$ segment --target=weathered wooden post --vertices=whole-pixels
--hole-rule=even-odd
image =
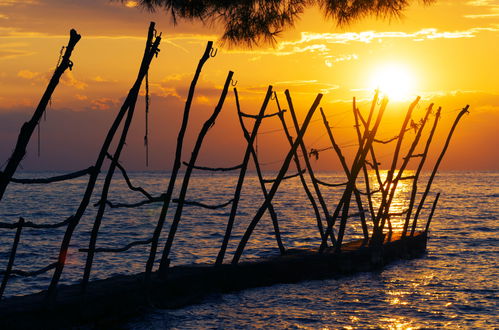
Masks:
[[[270,190],[266,199],[263,203],[250,223],[238,246],[232,261],[233,264],[237,264],[252,233],[254,229],[270,204],[282,180],[286,173],[294,154],[301,142],[312,117],[322,98],[322,94],[318,94],[303,123],[296,140],[288,153],[278,174]],[[289,95],[288,91],[285,92]]]
[[[22,217],[21,216],[17,224],[17,228],[12,247],[7,266],[4,275],[0,288],[0,299],[1,299],[6,288],[14,263],[18,245],[20,240],[21,232],[25,221],[26,220]]]
[[[260,124],[272,94],[272,86],[269,86],[261,108],[254,124],[243,159],[243,163],[237,183],[232,206],[221,247],[217,256],[216,263],[218,265],[222,264],[230,238],[236,214],[241,191],[244,181],[248,163],[254,141],[255,141]],[[238,111],[240,106],[237,103]],[[238,102],[238,98],[236,98],[236,102]]]
[[[145,282],[149,281],[150,277],[155,261],[159,238],[163,228],[167,213],[172,197],[178,172],[181,166],[181,162],[183,142],[189,118],[190,110],[197,82],[201,73],[202,68],[205,63],[210,57],[210,53],[212,49],[213,42],[209,41],[203,54],[200,60],[190,86],[185,105],[181,127],[178,134],[175,156],[170,178],[165,197],[158,221],[153,234],[149,256],[146,264],[145,275]]]
[[[382,102],[374,125],[372,130],[369,131],[364,144],[360,146],[350,171],[351,175],[351,180],[349,181],[338,206],[342,205],[342,213],[341,220],[335,247],[336,252],[341,252],[341,246],[345,231],[348,217],[348,212],[353,191],[355,188],[355,181],[361,168],[361,165],[364,161],[372,145],[388,102],[389,101],[385,98]],[[332,226],[329,226],[326,234],[326,238],[332,231]],[[323,251],[325,247],[324,239],[320,249]]]
[[[396,146],[394,151],[392,163],[387,175],[385,182],[386,189],[382,193],[382,197],[380,205],[377,216],[374,220],[373,237],[373,241],[382,240],[382,226],[384,223],[385,215],[389,212],[384,210],[390,207],[387,201],[392,184],[392,182],[398,159],[404,135],[406,131],[406,128],[409,123],[413,109],[415,108],[420,99],[419,95],[411,104],[409,107],[399,133]],[[380,227],[380,221],[382,225]]]
[[[416,135],[408,151],[406,156],[403,158],[403,162],[399,169],[397,174],[395,178],[387,188],[387,191],[389,191],[389,196],[384,207],[384,214],[382,217],[380,226],[380,232],[384,231],[383,230],[385,219],[388,220],[390,219],[390,212],[389,214],[390,207],[397,189],[398,182],[403,179],[414,179],[416,178],[408,177],[404,178],[403,174],[410,160],[413,156],[414,151],[418,144],[427,121],[433,107],[433,104],[430,104],[421,123],[417,129]],[[391,225],[389,221],[390,229]]]
[[[128,110],[131,103],[134,99],[134,95],[138,94],[142,81],[148,69],[150,63],[157,52],[161,38],[158,35],[152,45],[149,39],[147,41],[144,54],[137,78],[108,132],[104,141],[89,179],[84,195],[76,212],[70,219],[60,247],[57,265],[54,273],[46,296],[50,299],[55,299],[55,291],[61,275],[64,268],[67,252],[71,239],[73,233],[85,211],[90,201],[91,196],[96,183],[97,178],[107,153],[122,120]],[[148,35],[153,35],[155,23],[151,22]]]
[[[31,119],[22,126],[17,140],[15,148],[3,172],[0,172],[0,200],[1,200],[10,181],[16,170],[26,153],[26,148],[30,140],[32,135],[45,111],[54,91],[57,86],[62,75],[67,69],[72,69],[73,63],[70,58],[75,46],[81,37],[74,29],[70,29],[70,38],[61,61],[50,80],[46,89]]]
[[[192,152],[188,167],[187,167],[179,195],[177,208],[170,228],[160,263],[159,270],[160,277],[164,277],[169,266],[169,254],[171,249],[178,225],[180,221],[182,213],[184,202],[188,187],[189,181],[205,136],[210,128],[214,125],[216,119],[221,111],[233,76],[233,72],[229,70],[219,101],[212,114],[203,125],[199,134]]]
[[[328,226],[332,225],[331,223],[332,219],[327,206],[323,197],[313,170],[310,162],[309,155],[307,151],[306,146],[302,138],[299,144],[299,146],[301,149],[304,161],[315,192],[325,216]],[[286,90],[285,93],[288,105],[292,119],[296,134],[299,135],[300,131],[300,126],[298,122],[292,99],[290,95],[288,90]],[[327,242],[327,235],[325,231],[323,236],[321,234],[322,242]],[[335,240],[335,236],[331,234],[331,239],[334,245]]]
[[[258,179],[265,199],[267,198],[268,194],[256,151],[253,146],[254,140],[256,140],[258,131],[254,129],[259,127],[261,121],[264,117],[264,112],[261,112],[261,115],[257,115],[255,119],[256,119],[253,129],[254,134],[250,134],[244,124],[243,115],[240,105],[237,89],[234,87],[234,92],[239,121],[246,141],[247,141],[249,150],[253,159]],[[281,254],[285,254],[285,248],[282,242],[278,221],[273,205],[271,203],[268,210],[273,224],[277,244]],[[242,183],[241,186],[237,185],[234,200],[235,200],[237,194],[237,200],[239,200]],[[246,158],[244,156],[242,167],[246,169],[243,171],[246,172],[247,162],[243,163]],[[221,264],[224,260],[217,261],[217,264]],[[244,180],[245,172],[242,179]],[[241,170],[240,179],[242,174]],[[251,137],[255,135],[253,139]]]
[[[448,148],[451,139],[457,125],[464,114],[468,113],[469,105],[466,105],[466,107],[462,109],[456,118],[447,137],[445,144],[441,152],[428,181],[426,188],[423,194],[420,202],[416,211],[412,225],[411,232],[411,236],[415,236],[414,235],[417,224],[418,218],[430,189],[435,176],[438,170],[438,168]]]
[[[405,220],[402,233],[402,237],[406,236],[414,205],[417,192],[418,184],[419,177],[427,157],[428,152],[437,126],[440,118],[441,111],[441,107],[439,107],[436,113],[433,125],[429,135],[427,139],[423,153],[420,155],[421,159],[415,174],[414,177],[408,209]]]
[[[333,148],[337,154],[348,181],[349,183],[353,179],[345,159],[338,144],[337,144],[335,140],[328,122],[324,112],[322,108],[320,108],[321,113],[323,120],[324,125],[326,129],[328,136],[332,144]],[[364,210],[359,192],[355,187],[354,192],[360,216],[363,233],[366,240],[368,239],[368,230],[367,225],[365,219]],[[363,142],[359,134],[359,149],[361,145],[362,147]],[[363,165],[365,168],[365,162]]]
[[[298,156],[298,151],[293,156],[294,162],[300,177],[300,181],[307,196],[310,202],[317,220],[317,224],[320,235],[322,240],[324,235],[324,231],[320,213],[316,202],[305,180],[304,176],[302,172],[302,168]],[[293,144],[293,140],[286,123],[284,116],[284,111],[282,111],[276,92],[274,93],[275,100],[279,111],[278,115],[281,122],[287,139],[291,148]]]

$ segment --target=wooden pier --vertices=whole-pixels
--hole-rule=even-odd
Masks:
[[[336,253],[331,249],[327,249],[322,253],[309,249],[290,249],[284,255],[232,264],[215,265],[203,264],[170,267],[165,278],[159,278],[158,273],[153,273],[149,288],[150,293],[148,301],[144,281],[144,274],[117,276],[106,279],[89,282],[85,294],[81,295],[81,285],[77,284],[60,287],[55,301],[48,304],[46,292],[4,299],[0,303],[0,328],[6,329],[17,328],[64,328],[78,326],[105,327],[119,324],[151,307],[168,308],[177,308],[202,301],[208,294],[236,291],[254,287],[267,286],[279,283],[293,283],[306,280],[314,280],[337,277],[348,274],[376,270],[396,260],[418,257],[426,251],[427,232],[419,232],[412,236],[402,237],[398,232],[386,237],[381,249],[361,240],[345,243],[341,253]]]

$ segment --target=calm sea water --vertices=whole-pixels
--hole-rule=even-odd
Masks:
[[[499,172],[445,172],[438,175],[433,186],[433,192],[442,192],[440,202],[432,223],[427,255],[419,259],[397,262],[379,272],[358,274],[338,279],[305,282],[252,289],[234,293],[207,297],[202,303],[177,310],[154,310],[126,323],[127,328],[356,328],[499,328],[498,297],[498,262]],[[86,186],[86,177],[76,180],[48,185],[29,185],[11,184],[0,206],[0,222],[15,222],[21,215],[27,220],[39,223],[59,222],[74,213]],[[209,210],[186,206],[171,254],[172,264],[212,263],[216,257],[230,209]],[[317,247],[320,241],[313,212],[298,180],[284,181],[274,201],[286,247]],[[161,205],[152,204],[135,209],[113,209],[108,211],[102,225],[97,247],[120,247],[132,241],[149,238],[155,225]],[[64,229],[27,229],[23,230],[14,269],[35,270],[55,261]],[[96,256],[92,276],[93,280],[119,274],[131,274],[143,271],[148,252],[146,247],[135,247],[124,253],[101,253]],[[232,198],[236,177],[228,174],[194,175],[186,199],[212,204],[219,204]],[[95,215],[95,207],[90,205],[73,238],[62,283],[76,283],[82,277],[85,254],[77,251],[88,246],[89,235]],[[231,254],[263,198],[253,174],[247,178],[226,261],[230,260]],[[245,251],[244,258],[254,258],[278,253],[270,220],[266,215],[257,227]],[[46,289],[51,277],[50,273],[31,278],[12,277],[6,291],[5,296],[26,294]],[[133,181],[155,195],[164,193],[169,175],[164,173],[142,173],[130,173]],[[109,197],[112,202],[135,202],[144,199],[140,194],[128,190],[118,174]],[[3,229],[0,239],[0,268],[5,269],[15,231]],[[394,204],[394,212],[404,210],[409,186],[402,186]],[[349,240],[361,237],[360,221],[351,219],[347,232]],[[319,177],[328,182],[342,182],[345,178],[339,173],[322,173]],[[323,190],[331,206],[337,201],[340,190]],[[58,173],[40,172],[36,173],[20,173],[18,177],[47,177]],[[401,227],[400,219],[394,219],[394,228]],[[92,204],[99,199],[97,194],[93,197]],[[421,219],[426,220],[427,211]],[[169,213],[171,222],[172,208]]]

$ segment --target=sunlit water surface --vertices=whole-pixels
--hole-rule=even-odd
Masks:
[[[499,172],[448,172],[439,174],[434,183],[433,192],[442,192],[438,208],[432,223],[427,255],[419,259],[397,262],[379,272],[361,273],[344,278],[279,285],[208,297],[200,304],[176,310],[154,310],[130,321],[125,326],[131,328],[371,328],[499,328],[498,297],[498,262]],[[15,222],[20,216],[37,223],[59,222],[74,213],[86,185],[86,177],[76,180],[48,185],[27,185],[11,184],[0,206],[1,222]],[[222,239],[230,209],[208,210],[186,205],[171,254],[172,264],[211,263],[215,260]],[[319,238],[314,214],[298,180],[293,179],[283,182],[274,202],[286,247],[318,247]],[[149,238],[157,221],[161,204],[153,204],[134,209],[111,209],[105,214],[98,240],[98,247],[120,247],[132,241]],[[55,261],[64,229],[27,229],[23,230],[14,268],[25,270],[39,269]],[[135,247],[124,253],[97,253],[92,273],[92,279],[142,272],[148,255],[147,247]],[[219,204],[231,199],[237,178],[233,174],[194,175],[186,198],[209,204]],[[77,250],[87,247],[95,212],[93,205],[99,198],[95,195],[73,237],[62,282],[66,284],[77,282],[82,277],[85,255]],[[230,261],[233,251],[262,200],[256,177],[252,174],[247,178],[226,260]],[[257,227],[245,251],[244,258],[254,258],[278,253],[269,216],[265,216]],[[51,277],[51,272],[32,278],[12,277],[5,296],[20,295],[46,289]],[[163,193],[167,185],[168,173],[131,173],[132,181],[155,195]],[[143,199],[142,195],[129,191],[117,174],[109,199],[114,202],[135,202]],[[0,268],[5,269],[15,230],[3,230],[0,239]],[[394,201],[393,213],[404,210],[410,188],[405,183]],[[352,219],[347,230],[348,239],[361,238],[361,228],[358,220]],[[346,179],[339,173],[323,173],[318,177],[327,182],[341,182]],[[324,190],[326,200],[332,205],[337,201],[340,190]],[[46,177],[59,173],[21,173],[19,177]],[[401,219],[394,218],[393,225],[396,229],[401,227]],[[174,210],[172,206],[167,220],[169,225]],[[421,218],[425,222],[428,212],[427,207]],[[427,204],[432,202],[433,194]]]

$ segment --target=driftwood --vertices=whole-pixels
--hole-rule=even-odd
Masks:
[[[10,181],[19,165],[26,153],[26,148],[30,140],[32,135],[44,113],[54,91],[57,86],[62,75],[67,69],[72,69],[73,63],[70,59],[73,49],[81,37],[74,29],[70,29],[70,38],[60,64],[57,67],[39,103],[30,120],[30,121],[24,123],[20,131],[15,148],[3,172],[0,172],[0,200],[1,200]]]
[[[220,167],[216,168],[212,167],[196,166],[198,165],[193,166],[193,168],[198,170],[213,171],[231,171],[235,170],[240,169],[243,167],[243,164],[239,164],[231,167]],[[182,162],[184,166],[188,166],[190,165],[186,162]]]
[[[216,119],[222,109],[230,84],[232,80],[233,72],[229,70],[219,101],[212,114],[203,125],[199,134],[192,152],[190,161],[186,171],[184,177],[179,195],[179,201],[168,235],[160,263],[159,270],[158,270],[160,274],[165,275],[169,264],[169,255],[180,219],[182,214],[183,206],[188,187],[190,177],[205,136],[210,128],[214,125]],[[234,205],[235,201],[231,204]]]
[[[450,141],[455,130],[460,120],[464,114],[468,113],[469,105],[465,105],[467,106],[461,110],[457,116],[449,133],[448,134],[446,141],[437,161],[435,165],[428,181],[427,185],[417,209],[413,221],[411,231],[411,236],[414,236],[417,224],[418,218],[430,189],[433,181],[438,170],[440,164],[448,148]]]
[[[257,151],[255,147],[253,147],[253,143],[257,143],[259,125],[262,119],[272,117],[275,115],[268,116],[264,114],[269,101],[266,96],[264,103],[266,104],[264,109],[259,112],[263,116],[245,115],[241,110],[237,88],[234,88],[234,92],[239,122],[245,139],[247,142],[247,149],[250,153],[252,158],[263,195],[266,199],[268,194],[258,157]],[[272,204],[270,204],[268,209],[273,226],[277,244],[280,251],[281,255],[285,253],[285,248],[282,242],[277,215]],[[249,132],[244,123],[243,117],[247,117],[256,119],[251,133]],[[237,195],[239,194],[238,189],[236,188]],[[270,87],[267,91],[271,93]],[[218,265],[223,261],[219,261]],[[251,140],[253,136],[254,140]]]
[[[416,171],[415,176],[412,187],[410,199],[408,208],[408,212],[405,220],[402,233],[402,237],[406,236],[414,205],[417,192],[418,184],[418,180],[424,164],[437,126],[439,121],[441,112],[441,108],[439,107],[436,113],[433,125],[429,135],[427,139],[423,153],[422,153],[420,162]]]
[[[185,105],[182,122],[177,138],[177,142],[173,166],[163,204],[157,224],[153,233],[150,251],[145,270],[145,282],[149,283],[151,273],[153,268],[157,250],[159,238],[163,228],[167,213],[173,193],[178,172],[181,166],[181,162],[183,142],[188,123],[191,105],[194,96],[195,88],[203,67],[206,62],[210,57],[210,53],[212,49],[213,42],[209,41],[196,69],[193,79],[190,85],[188,94]]]
[[[335,246],[335,252],[341,252],[341,246],[345,231],[349,208],[352,195],[355,188],[355,181],[360,170],[371,147],[385,110],[387,105],[387,99],[384,99],[381,104],[374,126],[366,135],[365,142],[360,145],[351,168],[350,173],[351,176],[341,199],[340,200],[333,216],[337,216],[341,207],[342,212],[339,230]],[[332,224],[327,226],[326,237],[332,233],[333,228]],[[320,250],[324,251],[327,242],[323,239]]]
[[[415,101],[411,103],[407,112],[398,137],[396,146],[393,154],[393,158],[391,166],[388,172],[387,177],[385,181],[386,189],[382,193],[382,197],[379,210],[374,222],[373,237],[373,241],[381,239],[383,226],[390,206],[389,198],[390,188],[392,186],[393,176],[396,169],[398,159],[404,135],[406,128],[409,123],[413,109],[415,108],[420,99],[418,96]]]
[[[148,41],[139,71],[138,76],[133,86],[123,104],[106,136],[94,166],[95,170],[90,176],[84,195],[76,212],[69,223],[61,243],[56,269],[52,278],[47,294],[50,300],[55,299],[56,288],[63,270],[68,249],[71,239],[73,233],[85,211],[89,203],[99,173],[109,148],[113,140],[117,130],[131,103],[134,99],[134,95],[138,94],[142,81],[148,69],[150,63],[157,52],[161,38],[157,37],[152,45]],[[154,31],[155,24],[151,23],[149,31]]]
[[[428,232],[429,230],[430,225],[439,199],[440,195],[438,192],[433,203],[431,211],[429,215],[428,220],[425,227],[425,232]]]
[[[323,197],[319,186],[316,180],[314,172],[312,168],[306,146],[302,138],[299,145],[302,151],[303,158],[305,162],[307,170],[316,194],[320,204],[326,220],[328,226],[332,225],[331,221],[331,217],[326,203]],[[300,126],[298,122],[296,114],[292,100],[288,90],[286,90],[285,94],[291,115],[296,134],[299,136],[300,134]],[[320,229],[322,226],[322,222],[318,220],[318,227],[320,225],[319,229],[321,232],[321,237],[322,241],[327,243],[327,235],[326,231]],[[330,235],[334,245],[335,239],[334,235]]]
[[[321,239],[324,234],[324,231],[320,213],[316,202],[305,180],[302,170],[297,151],[296,151],[293,157],[294,162],[299,174],[301,184],[307,196],[314,211],[316,217],[318,229],[321,236]],[[279,111],[279,118],[283,127],[284,132],[291,148],[293,145],[293,140],[286,123],[284,116],[284,112],[281,108],[277,94],[274,91],[274,98]],[[311,166],[308,166],[309,170],[312,170]],[[312,173],[310,177],[315,177]]]
[[[336,142],[333,135],[330,127],[324,112],[322,108],[320,110],[322,116],[323,122],[332,145],[338,157],[349,182],[355,180],[352,177],[344,156],[343,155],[339,146]],[[354,188],[354,195],[355,195],[358,208],[361,220],[361,224],[365,239],[368,240],[368,231],[365,219],[364,210],[362,204],[361,198],[356,188]],[[362,144],[362,140],[359,134],[359,149]],[[354,103],[354,109],[355,107],[355,101]],[[357,119],[356,115],[355,117],[356,121]]]
[[[403,162],[398,171],[397,175],[393,181],[388,185],[390,193],[385,207],[385,213],[388,220],[390,218],[389,210],[397,188],[398,182],[403,179],[410,179],[410,177],[402,177],[404,171],[409,162],[414,151],[419,142],[420,138],[430,114],[432,112],[433,104],[430,104],[421,123],[417,129],[416,135],[407,153],[406,157],[403,157]],[[385,217],[383,215],[382,221],[380,225],[380,231],[382,232],[384,224]],[[408,213],[409,209],[406,210]]]
[[[0,286],[0,299],[2,297],[8,282],[11,273],[15,258],[17,249],[20,239],[22,228],[23,228],[24,218],[20,217],[19,222],[14,239],[8,263],[5,271],[3,275],[4,275],[2,282]]]
[[[272,94],[272,86],[269,86],[265,97],[259,112],[250,135],[247,134],[247,130],[243,128],[243,132],[247,141],[247,147],[244,155],[243,164],[238,179],[234,195],[234,199],[225,232],[221,247],[216,259],[216,264],[220,266],[223,262],[232,231],[234,222],[236,216],[238,203],[240,198],[240,193],[243,186],[245,176],[250,155],[253,154],[253,160],[257,159],[256,151],[254,151],[253,144],[256,138],[260,124]],[[240,107],[238,95],[236,89],[234,89],[236,100],[236,106],[240,123],[244,128],[244,124],[242,121],[242,117],[240,113]],[[277,219],[274,211],[272,207],[271,216],[274,224],[274,228],[276,229],[276,223]],[[275,230],[278,242],[280,242],[280,236],[278,230]],[[284,248],[281,243],[279,246],[282,252]],[[265,195],[266,191],[263,186],[262,190]],[[256,160],[254,164],[258,164],[258,161]],[[261,183],[260,176],[259,179]]]
[[[10,181],[14,183],[25,184],[47,184],[51,183],[64,181],[84,176],[92,173],[95,167],[91,166],[86,169],[74,172],[68,174],[45,178],[25,178],[21,179],[17,178],[11,178]]]
[[[304,135],[312,117],[322,97],[322,94],[318,94],[304,121],[297,137],[292,147],[288,153],[274,182],[265,200],[250,223],[241,240],[234,255],[232,262],[233,264],[237,264],[252,233],[254,229],[265,212],[268,208],[279,186],[282,179],[285,175],[292,159],[298,147],[301,143]],[[288,90],[285,95],[289,95]]]

